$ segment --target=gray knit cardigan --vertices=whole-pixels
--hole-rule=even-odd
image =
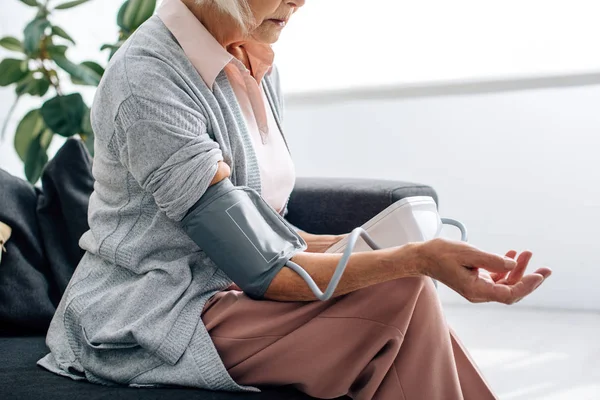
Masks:
[[[227,372],[200,318],[205,302],[214,294],[233,283],[181,229],[179,222],[204,193],[216,171],[218,161],[223,160],[231,166],[233,185],[251,187],[260,193],[261,185],[256,155],[240,109],[225,73],[221,72],[212,88],[208,88],[174,37],[158,17],[154,16],[141,26],[113,57],[97,90],[92,109],[92,125],[96,135],[93,174],[96,181],[89,205],[89,231],[82,236],[80,245],[86,252],[75,272],[52,321],[46,339],[51,352],[37,363],[58,374],[104,384],[123,384],[133,386],[184,385],[217,390],[254,391],[259,389],[236,384]],[[281,121],[282,99],[277,73],[275,69],[262,81],[278,125]]]

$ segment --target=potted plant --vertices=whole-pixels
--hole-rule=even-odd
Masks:
[[[47,151],[55,135],[66,137],[79,136],[93,156],[93,140],[94,136],[90,122],[90,109],[79,92],[65,93],[62,83],[67,78],[77,85],[97,86],[104,72],[104,67],[93,61],[75,62],[69,59],[68,50],[77,44],[64,28],[53,23],[52,18],[54,14],[82,5],[91,0],[78,0],[63,2],[52,0],[8,0],[21,2],[31,7],[35,14],[34,18],[25,26],[22,39],[9,36],[0,38],[0,45],[13,53],[0,62],[0,86],[13,86],[17,96],[15,102],[11,108],[0,133],[0,138],[4,139],[7,123],[19,100],[24,96],[39,97],[40,107],[28,111],[23,117],[17,127],[14,138],[14,148],[23,162],[26,176],[31,183],[37,182],[48,159]],[[131,34],[146,20],[153,15],[156,7],[156,0],[126,0],[117,12],[118,38],[115,44],[104,44],[98,51],[110,50],[108,60]]]

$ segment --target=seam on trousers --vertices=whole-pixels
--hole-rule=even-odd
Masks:
[[[285,336],[281,336],[276,340],[269,344],[265,347],[260,349],[259,351],[254,353],[230,366],[229,367],[225,366],[228,372],[242,364],[250,359],[250,358],[255,357],[258,352],[263,352],[277,343]],[[231,338],[224,338],[227,340],[231,340]],[[247,340],[245,339],[240,339],[243,340]],[[216,343],[215,346],[216,348]]]
[[[355,317],[333,316],[325,316],[319,315],[314,318],[340,319],[353,319],[362,320],[378,324],[387,327],[391,328],[395,330],[404,338],[405,334],[398,328],[392,325],[386,324],[379,321],[374,320],[362,317]]]
[[[397,378],[398,384],[400,388],[401,393],[404,400],[406,400],[407,399],[405,394],[401,383],[400,380],[397,370],[394,363],[392,363],[392,367]]]

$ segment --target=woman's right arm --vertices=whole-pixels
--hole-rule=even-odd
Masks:
[[[494,301],[506,304],[511,304],[518,301],[535,290],[552,272],[547,268],[541,268],[531,274],[523,275],[532,254],[525,252],[516,261],[509,257],[504,257],[482,251],[464,242],[457,242],[440,239],[436,239],[425,242],[411,243],[397,247],[351,254],[346,268],[333,295],[335,297],[390,280],[418,276],[429,276],[445,284],[471,302],[485,302]],[[279,301],[314,301],[316,298],[304,280],[295,272],[288,268],[282,268],[273,279],[263,298]],[[335,254],[300,252],[291,259],[303,268],[313,279],[321,291],[325,291],[343,254]],[[215,176],[209,184],[213,185],[230,176],[230,167],[220,160]],[[492,272],[502,279],[492,279],[486,271]]]
[[[417,276],[429,276],[445,284],[471,302],[487,302],[492,301],[508,304],[516,302],[534,291],[552,272],[546,268],[538,269],[535,273],[524,275],[530,256],[521,257],[516,261],[511,258],[484,252],[468,244],[440,239],[436,239],[422,243],[410,243],[402,246],[379,250],[353,253],[336,289],[333,298],[365,287],[395,279]],[[268,299],[280,301],[312,301],[317,299],[302,278],[289,268],[282,268],[272,281],[264,297]],[[325,290],[332,277],[342,254],[307,253],[303,252],[294,256],[292,260],[304,268],[321,290]],[[508,273],[517,279],[498,279],[493,281],[485,271],[489,271],[503,277]]]
[[[409,244],[399,247],[351,254],[346,268],[333,295],[335,297],[366,287],[379,283],[395,279],[421,275],[418,269],[418,263],[415,257],[416,253],[415,249],[418,244]],[[267,299],[279,301],[312,301],[317,299],[304,280],[295,272],[288,268],[282,268],[272,281],[264,296]],[[342,254],[336,253],[316,253],[302,252],[295,255],[292,260],[303,268],[313,279],[321,291],[325,290],[334,273]]]

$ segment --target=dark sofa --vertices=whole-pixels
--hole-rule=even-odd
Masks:
[[[93,188],[90,157],[79,141],[72,139],[67,141],[44,171],[42,178],[42,189],[38,189],[0,169],[0,220],[13,227],[13,235],[6,245],[7,251],[0,265],[0,399],[163,399],[231,400],[244,398],[262,400],[305,399],[309,397],[291,388],[265,388],[261,394],[240,394],[181,388],[139,389],[100,386],[59,377],[36,366],[36,361],[48,352],[44,342],[44,335],[56,306],[82,253],[77,244],[78,239],[87,228],[87,199]],[[290,200],[287,218],[294,225],[309,232],[334,234],[345,233],[362,224],[387,206],[404,197],[422,195],[437,197],[433,189],[427,186],[394,181],[336,178],[299,178]]]

